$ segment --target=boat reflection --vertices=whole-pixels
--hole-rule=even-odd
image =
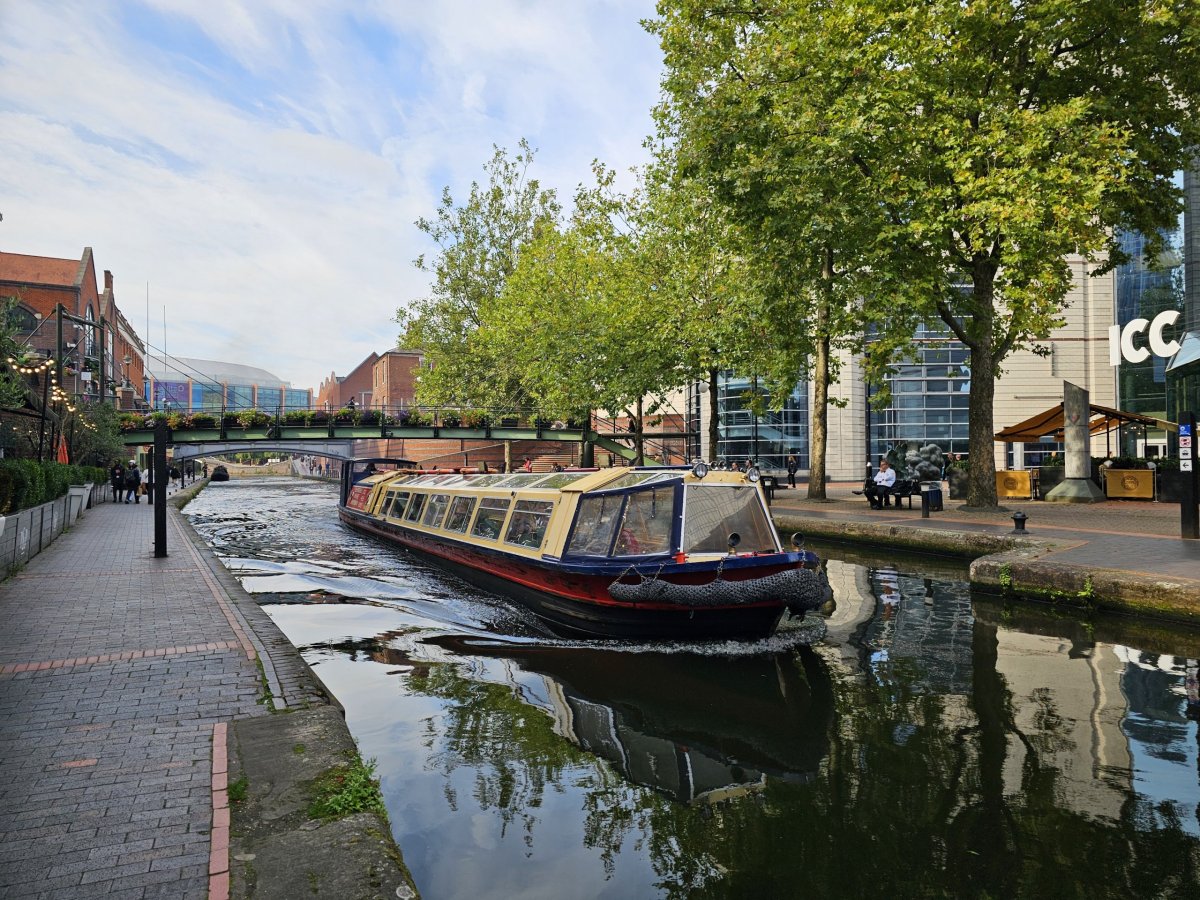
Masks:
[[[827,751],[830,727],[834,717],[834,692],[827,664],[807,647],[796,653],[717,659],[701,654],[622,653],[584,647],[569,648],[505,647],[503,652],[472,646],[469,651],[487,661],[469,676],[508,684],[525,705],[535,707],[550,717],[554,731],[582,749],[609,762],[627,781],[655,789],[683,803],[715,803],[762,790],[768,777],[792,783],[808,783],[816,774]],[[349,640],[311,648],[343,653],[356,660],[367,658],[397,668],[410,687],[427,682],[432,668],[448,666],[402,648],[407,635],[385,633],[372,640]],[[465,660],[455,638],[440,636],[435,642],[453,652],[454,665],[461,666]]]

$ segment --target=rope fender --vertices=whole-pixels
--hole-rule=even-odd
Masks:
[[[798,568],[744,581],[729,581],[719,576],[710,583],[701,585],[679,584],[663,580],[656,574],[649,578],[634,570],[639,580],[629,584],[619,579],[608,586],[608,593],[615,600],[634,603],[663,603],[695,608],[744,605],[774,600],[786,606],[794,614],[815,610],[833,595],[824,569]]]

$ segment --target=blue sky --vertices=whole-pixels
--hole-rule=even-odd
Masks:
[[[0,0],[0,128],[4,147],[0,175],[0,250],[71,259],[91,245],[98,269],[113,271],[118,305],[145,338],[148,284],[151,343],[162,346],[164,310],[168,353],[260,365],[300,387],[314,387],[332,372],[343,375],[372,351],[382,351],[396,342],[395,310],[427,292],[427,280],[411,263],[430,247],[412,222],[434,213],[443,185],[462,198],[496,145],[513,150],[523,136],[539,151],[533,174],[567,200],[596,158],[621,171],[642,163],[661,71],[660,50],[638,21],[654,15],[653,0],[398,0],[387,2],[183,0],[48,2]]]

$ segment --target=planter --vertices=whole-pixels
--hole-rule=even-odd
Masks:
[[[949,499],[962,500],[966,499],[968,491],[969,479],[967,470],[959,468],[948,468],[946,474],[949,487]]]
[[[382,434],[379,426],[349,426],[335,425],[333,431],[333,436],[337,438],[381,438]]]
[[[202,429],[193,428],[189,429],[172,430],[170,438],[171,442],[191,442],[212,441],[221,440],[221,432],[219,428]]]
[[[73,525],[78,518],[84,507],[91,492],[92,484],[69,485],[67,496],[68,501],[67,508],[67,525]]]
[[[145,445],[154,443],[154,432],[151,430],[138,430],[121,433],[121,438],[124,444],[128,446],[135,445]]]
[[[239,427],[226,429],[226,439],[231,440],[254,439],[267,439],[270,435],[270,426],[263,426],[244,429]]]
[[[1183,502],[1188,480],[1192,477],[1193,473],[1176,470],[1160,470],[1158,474],[1158,500],[1162,502],[1179,503]]]
[[[280,427],[280,438],[316,438],[329,436],[329,430],[328,426],[285,426]]]
[[[1154,499],[1154,471],[1147,469],[1122,469],[1108,468],[1106,472],[1104,483],[1106,496],[1110,499]]]
[[[444,438],[464,440],[481,439],[487,439],[488,433],[487,428],[472,428],[457,426],[442,426],[439,430],[439,437]]]
[[[1051,466],[1039,468],[1039,490],[1040,496],[1044,498],[1046,494],[1061,483],[1065,477],[1065,467],[1061,466]]]
[[[502,440],[527,440],[531,438],[531,429],[527,429],[512,427],[494,427],[491,431],[491,438]]]

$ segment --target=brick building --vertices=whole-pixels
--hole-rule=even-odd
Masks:
[[[373,394],[373,366],[379,358],[377,353],[372,353],[347,375],[340,377],[331,372],[330,377],[322,381],[318,389],[316,400],[316,407],[329,411],[334,411],[345,407],[352,397],[359,408],[370,407]]]
[[[378,407],[390,409],[412,406],[415,402],[416,383],[423,357],[421,351],[409,350],[390,350],[379,356],[372,367],[373,404]]]
[[[0,252],[0,297],[16,297],[17,303],[12,315],[17,327],[17,341],[46,356],[63,359],[62,388],[69,394],[99,399],[102,391],[105,398],[118,400],[123,408],[133,407],[140,395],[145,369],[145,346],[116,304],[112,272],[104,271],[104,292],[98,288],[92,248],[86,247],[79,259],[65,259]],[[60,343],[57,310],[60,304],[68,317],[63,317]]]

